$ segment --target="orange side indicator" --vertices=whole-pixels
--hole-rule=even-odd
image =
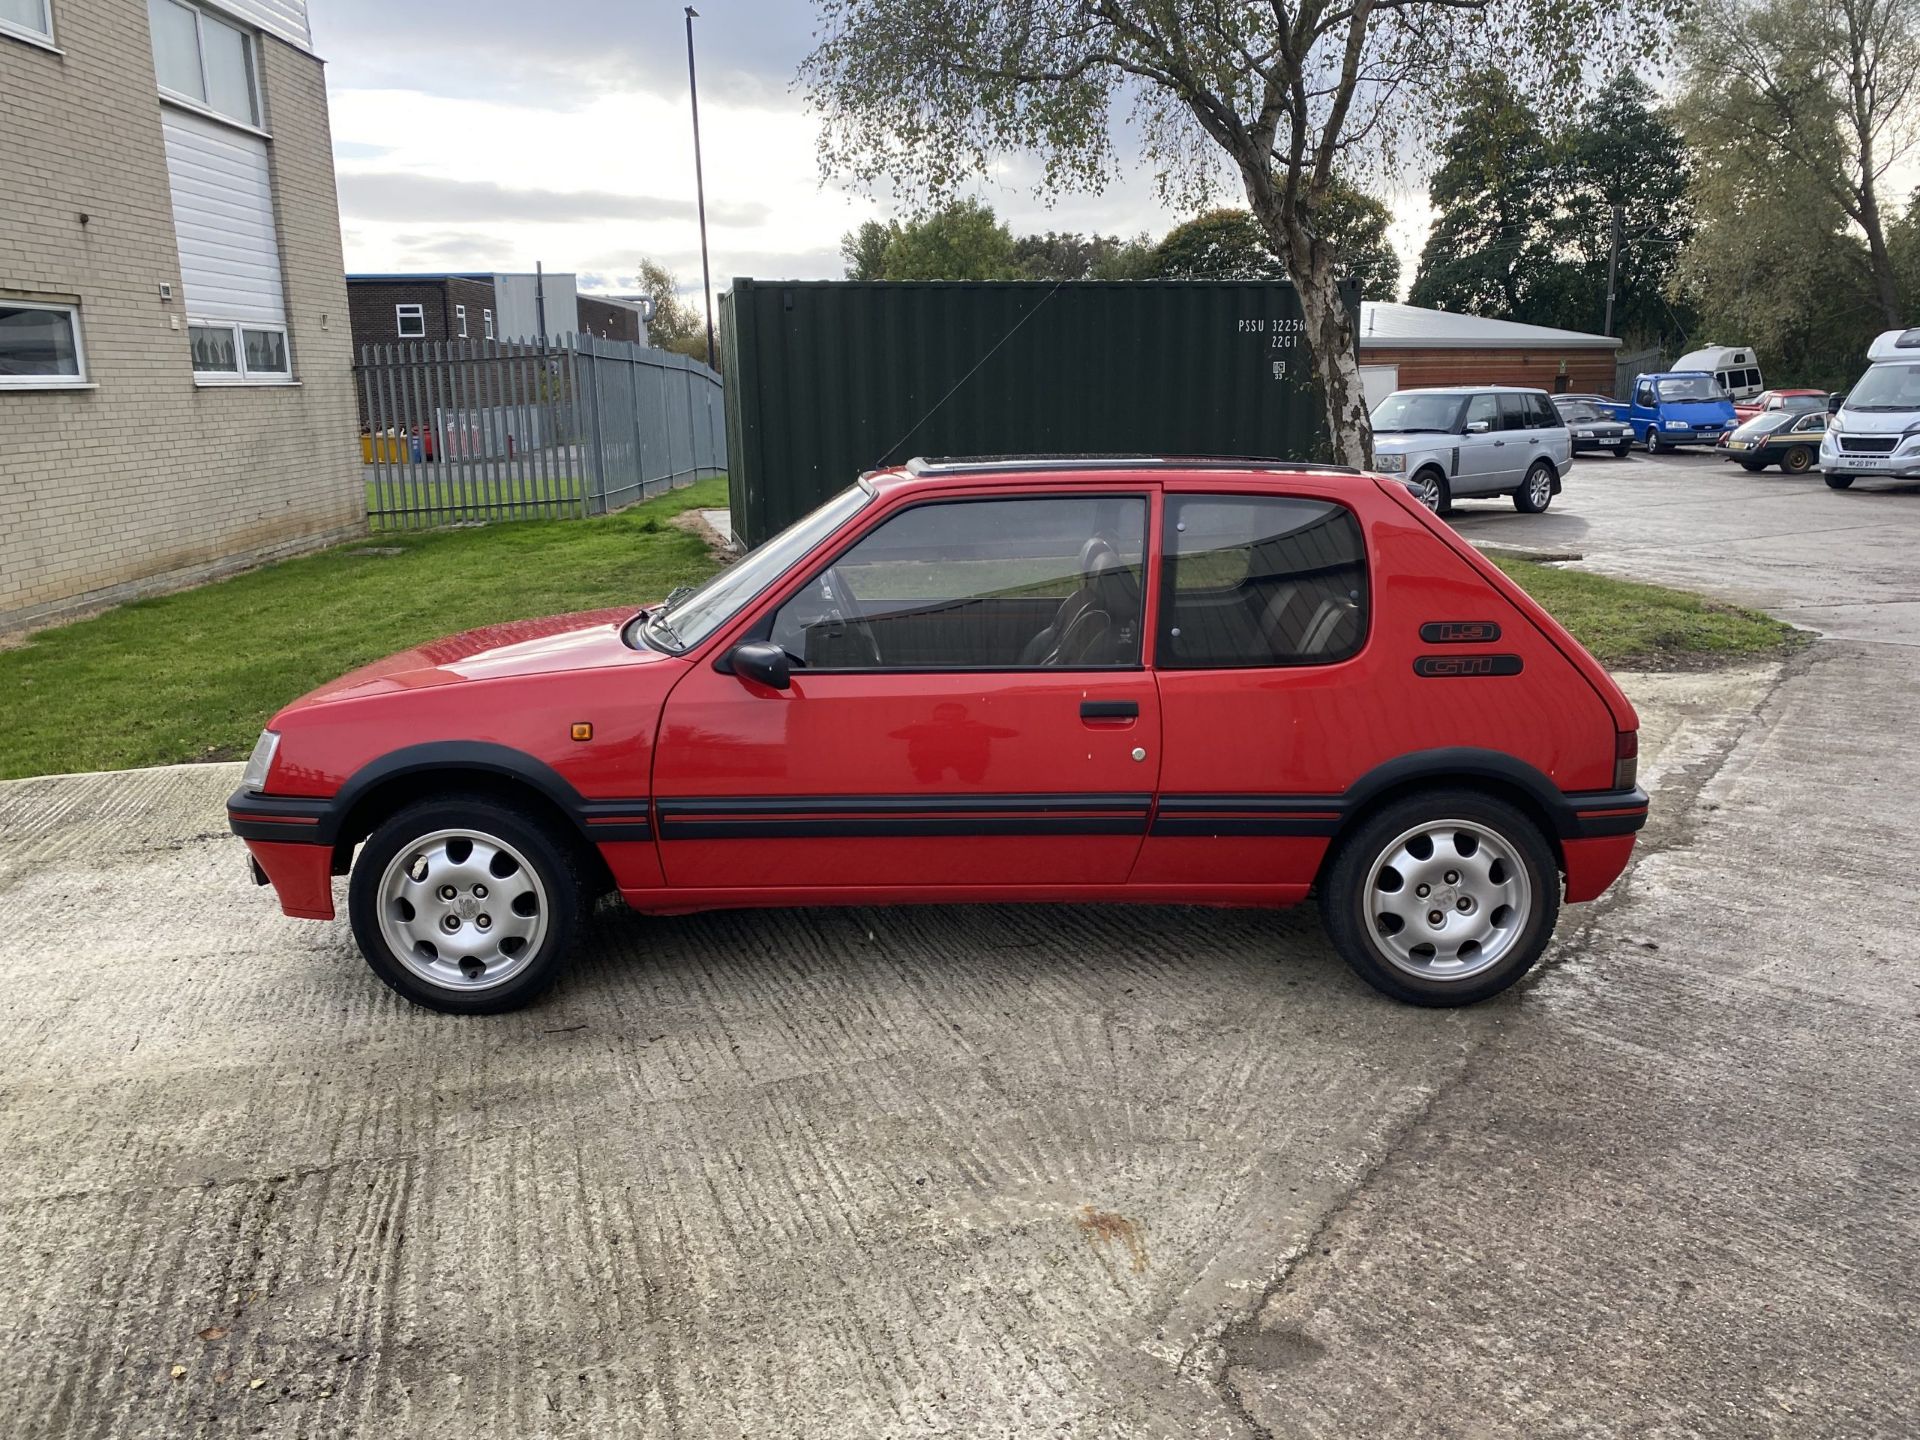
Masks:
[[[590,722],[576,722],[571,725],[571,739],[577,742],[590,741],[594,730]]]

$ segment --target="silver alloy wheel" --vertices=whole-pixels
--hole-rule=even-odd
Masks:
[[[1552,496],[1552,480],[1551,473],[1545,465],[1537,465],[1529,478],[1528,485],[1530,503],[1538,510],[1544,510],[1549,506]]]
[[[1440,508],[1440,482],[1432,472],[1428,472],[1418,482],[1417,494],[1422,504],[1431,511],[1438,513]]]
[[[1497,831],[1475,821],[1437,818],[1407,830],[1384,847],[1368,871],[1364,894],[1366,921],[1379,954],[1398,970],[1427,981],[1459,981],[1475,976],[1496,965],[1518,942],[1534,910],[1531,879],[1516,847]]]
[[[420,979],[443,989],[467,992],[496,988],[524,970],[539,950],[547,932],[548,899],[545,886],[523,854],[501,839],[478,831],[450,829],[423,835],[398,851],[384,870],[377,889],[381,932],[393,955]]]

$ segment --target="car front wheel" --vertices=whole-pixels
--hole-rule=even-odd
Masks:
[[[1550,506],[1553,495],[1553,471],[1545,461],[1537,461],[1529,470],[1521,487],[1512,493],[1516,509],[1523,513],[1533,514],[1542,513]]]
[[[1538,960],[1554,930],[1559,906],[1559,875],[1553,852],[1537,826],[1512,805],[1472,790],[1441,790],[1418,793],[1383,807],[1343,840],[1322,886],[1323,919],[1335,948],[1358,975],[1388,996],[1418,1005],[1444,1007],[1474,1004],[1511,986]]]
[[[377,977],[409,1000],[431,1009],[452,1013],[499,1013],[525,1005],[553,983],[578,930],[585,894],[574,849],[537,815],[476,795],[427,801],[402,810],[377,829],[362,848],[349,885],[349,913],[357,944]]]
[[[1848,488],[1853,484],[1855,476],[1849,475],[1828,473],[1823,476],[1827,487],[1837,490],[1843,490]]]
[[[1444,515],[1450,513],[1452,503],[1449,483],[1444,475],[1436,469],[1429,468],[1419,472],[1415,478],[1415,491],[1422,504],[1435,514]]]
[[[1659,454],[1663,452],[1664,448],[1659,432],[1655,427],[1649,426],[1646,431],[1644,437],[1645,446],[1650,454]]]

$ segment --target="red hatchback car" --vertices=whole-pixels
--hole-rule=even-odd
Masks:
[[[346,874],[353,933],[376,974],[409,999],[438,1010],[493,1013],[523,1004],[554,980],[591,900],[612,889],[643,913],[754,906],[1037,901],[1289,906],[1317,890],[1331,940],[1358,974],[1387,994],[1422,1005],[1464,1005],[1503,990],[1533,965],[1552,935],[1560,902],[1594,899],[1623,871],[1649,802],[1636,784],[1637,716],[1620,689],[1574,639],[1395,480],[1353,471],[1241,459],[1021,458],[925,461],[870,474],[700,587],[644,611],[616,610],[501,625],[421,646],[347,675],[281,710],[262,737],[228,811],[260,884],[271,882],[289,916],[333,918],[332,876]]]

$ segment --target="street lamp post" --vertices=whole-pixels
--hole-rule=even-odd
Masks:
[[[712,365],[717,362],[714,343],[710,272],[704,202],[704,187],[701,154],[693,33],[693,22],[699,12],[689,4],[685,8],[689,78],[689,88],[693,128],[696,174],[696,186],[702,261],[703,297],[705,308],[708,364]]]

